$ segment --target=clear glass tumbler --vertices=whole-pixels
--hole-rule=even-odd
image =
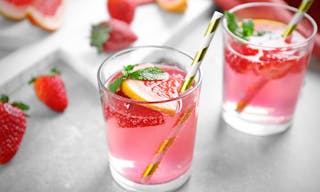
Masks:
[[[115,181],[125,188],[131,191],[169,191],[178,188],[186,182],[190,175],[190,167],[192,162],[197,121],[197,108],[199,99],[201,80],[201,70],[198,71],[193,87],[188,90],[176,98],[158,101],[139,101],[130,99],[120,93],[112,93],[106,86],[117,77],[122,71],[124,66],[131,64],[153,64],[167,71],[172,79],[172,86],[177,86],[177,79],[183,80],[187,70],[191,67],[192,58],[182,52],[172,48],[155,46],[144,46],[124,50],[113,55],[105,60],[100,67],[98,73],[98,81],[102,105],[106,127],[106,131],[109,153],[109,164],[112,175]],[[170,112],[159,110],[151,106],[173,106],[174,110]],[[158,83],[162,81],[155,81]]]
[[[305,74],[312,50],[314,37],[317,31],[317,27],[315,22],[308,14],[304,14],[302,19],[293,33],[287,38],[283,38],[282,35],[292,17],[298,10],[292,7],[271,3],[261,3],[252,3],[242,4],[233,8],[229,12],[234,14],[239,26],[240,27],[247,19],[251,19],[254,24],[255,30],[252,36],[246,39],[241,38],[230,31],[225,17],[223,22],[224,44],[224,87],[223,108],[222,115],[225,121],[232,127],[245,133],[257,135],[268,135],[283,132],[291,125],[296,105],[303,82]]]

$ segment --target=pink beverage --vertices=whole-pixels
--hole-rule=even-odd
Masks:
[[[266,135],[284,131],[291,123],[300,91],[304,81],[305,74],[310,57],[312,46],[305,43],[307,41],[306,37],[297,31],[294,31],[289,38],[284,39],[282,35],[288,25],[274,20],[258,19],[253,20],[255,32],[262,30],[264,34],[250,37],[247,41],[239,40],[229,35],[225,35],[224,58],[225,62],[224,69],[224,86],[223,115],[226,122],[236,129],[252,134],[261,135]]]
[[[126,89],[122,86],[116,93],[112,93],[107,89],[99,88],[102,92],[102,100],[106,129],[109,152],[110,169],[114,179],[121,185],[126,188],[135,191],[171,190],[181,186],[189,178],[189,170],[192,163],[194,145],[197,121],[197,106],[199,97],[200,87],[198,82],[187,92],[182,95],[178,92],[186,73],[177,65],[159,63],[154,64],[168,74],[168,78],[164,80],[150,80],[142,81],[144,88],[135,88],[134,90]],[[159,164],[149,176],[145,178],[143,176],[148,168],[159,156],[162,143],[173,135],[179,129],[177,136],[171,144],[166,150],[161,152],[162,156]],[[154,94],[166,98],[165,100],[155,102],[143,101],[138,101],[127,97],[133,93],[141,93],[143,89],[148,90],[147,95]],[[124,73],[119,70],[107,78],[104,85],[106,87]],[[174,106],[172,111],[165,109],[168,106]],[[184,116],[188,113],[187,117]]]

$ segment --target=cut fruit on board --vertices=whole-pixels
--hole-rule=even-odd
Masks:
[[[166,11],[171,12],[182,13],[186,10],[188,2],[186,1],[188,0],[156,0],[156,1],[160,8]]]
[[[0,13],[4,16],[9,19],[18,21],[23,19],[28,18],[31,23],[45,30],[50,31],[54,31],[58,29],[62,26],[63,20],[64,4],[64,0],[49,0],[51,1],[45,0],[2,0],[0,3]]]
[[[27,10],[31,4],[32,4],[33,0],[1,0],[0,3],[0,14],[1,14],[7,18],[9,19],[18,21],[24,19],[26,16]]]

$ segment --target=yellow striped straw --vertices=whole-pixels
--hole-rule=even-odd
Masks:
[[[156,171],[160,164],[166,152],[169,148],[174,142],[183,127],[183,123],[187,120],[192,113],[195,107],[191,107],[184,112],[176,121],[173,126],[174,127],[165,140],[163,140],[156,151],[150,164],[146,167],[141,176],[141,183],[147,183],[151,177]],[[181,93],[189,89],[193,82],[196,74],[201,64],[212,39],[219,24],[222,18],[223,14],[219,12],[215,11],[205,33],[205,37],[202,44],[200,49],[196,53],[195,57],[193,58],[192,67],[188,72],[185,78],[182,86],[179,93]]]
[[[285,31],[282,35],[283,38],[285,38],[289,36],[295,29],[297,25],[303,17],[304,13],[309,9],[313,2],[313,0],[303,0],[300,5],[297,12],[293,17],[288,25],[288,26]]]
[[[207,50],[208,49],[217,28],[222,18],[223,14],[219,12],[215,11],[213,15],[205,33],[205,37],[203,41],[200,49],[196,53],[196,54],[193,59],[191,71],[190,69],[186,76],[182,86],[180,90],[181,93],[185,91],[190,88],[192,84],[196,74],[206,54]]]

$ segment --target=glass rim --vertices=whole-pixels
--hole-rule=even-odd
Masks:
[[[313,31],[308,37],[304,39],[304,41],[292,44],[285,45],[279,46],[270,46],[260,45],[258,44],[241,38],[232,33],[228,28],[226,23],[226,19],[224,16],[223,23],[223,29],[230,35],[234,38],[243,43],[257,47],[266,48],[291,48],[302,47],[313,39],[317,33],[318,27],[316,23],[312,17],[307,13],[304,13],[303,18],[305,18],[310,22],[313,27]],[[288,5],[284,5],[276,3],[268,2],[249,2],[251,3],[246,3],[235,6],[227,11],[233,13],[236,11],[246,8],[254,7],[259,6],[263,6],[279,8],[294,12],[294,13],[298,12],[298,9],[294,7]]]
[[[102,81],[101,79],[101,75],[102,69],[106,64],[109,61],[117,57],[132,51],[139,49],[157,49],[170,50],[185,56],[186,57],[190,59],[190,65],[192,62],[193,58],[189,55],[179,50],[172,47],[167,46],[151,45],[147,45],[143,46],[136,46],[125,49],[114,53],[105,59],[103,61],[99,67],[98,69],[97,76],[99,87],[100,87],[110,95],[111,95],[111,97],[122,101],[127,102],[138,104],[159,104],[168,102],[177,101],[191,94],[192,93],[199,88],[202,82],[202,72],[201,65],[197,71],[197,75],[199,76],[198,80],[193,87],[190,88],[177,97],[171,99],[167,99],[155,101],[140,101],[129,98],[123,97],[112,92],[108,89]]]

